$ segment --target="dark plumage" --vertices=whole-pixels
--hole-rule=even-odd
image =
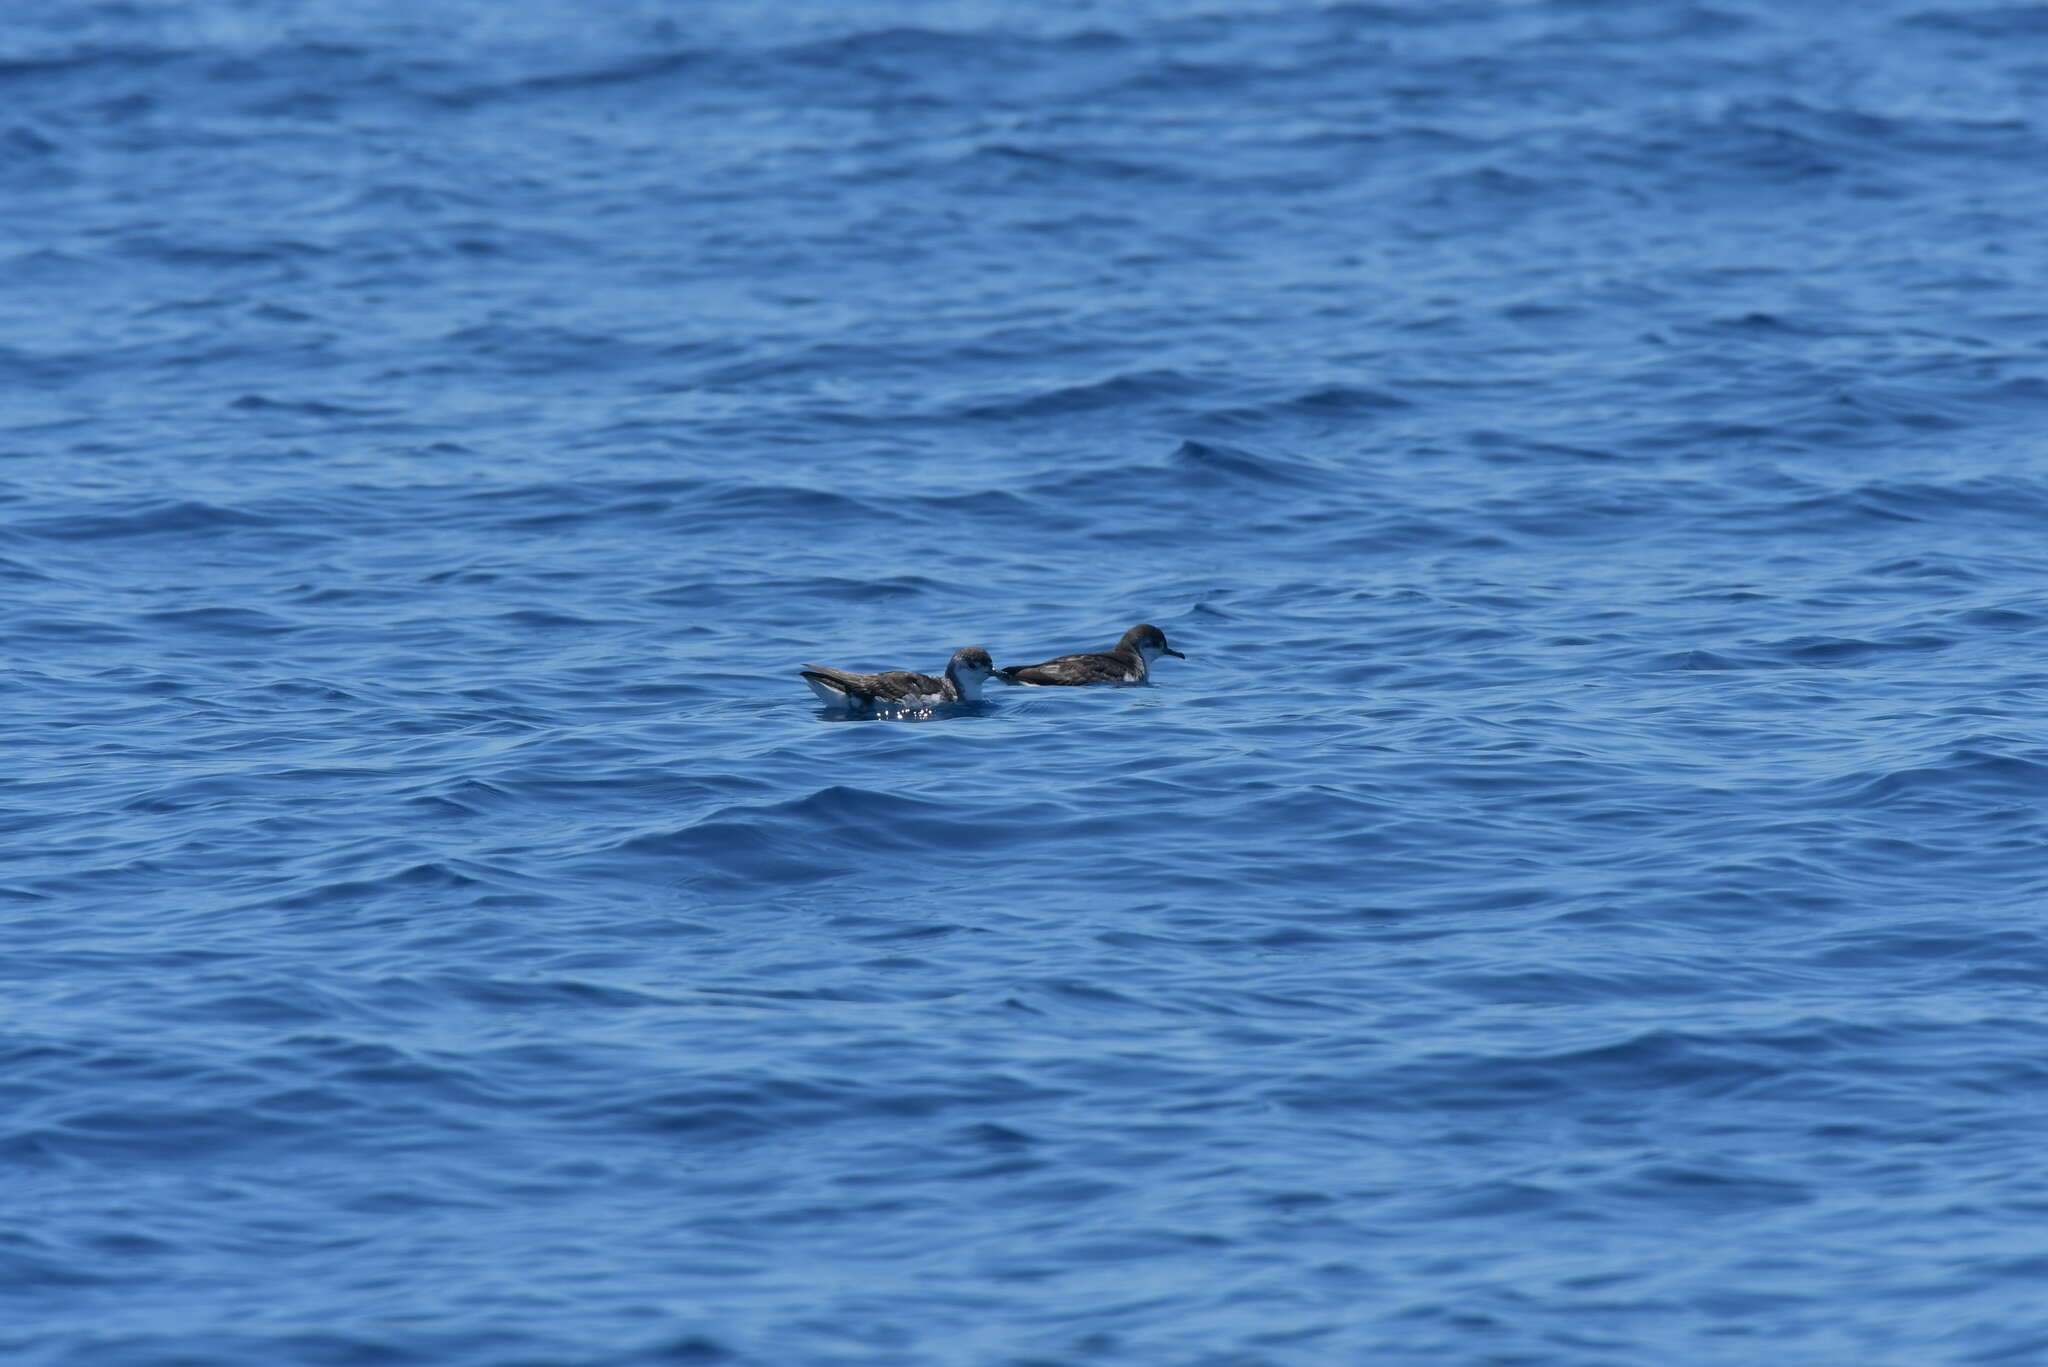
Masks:
[[[1163,633],[1156,626],[1140,624],[1131,628],[1109,652],[1070,654],[1032,665],[1007,667],[995,671],[995,676],[1009,683],[1027,686],[1088,686],[1144,683],[1149,677],[1149,662],[1162,654],[1187,658],[1169,646]]]
[[[970,647],[955,651],[942,677],[902,670],[862,674],[811,665],[802,666],[799,673],[822,702],[851,710],[875,707],[920,707],[943,703],[978,701],[982,684],[993,672],[992,660],[984,648]]]

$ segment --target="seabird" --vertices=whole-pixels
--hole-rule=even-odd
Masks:
[[[1185,659],[1182,653],[1171,648],[1159,627],[1141,623],[1128,630],[1114,647],[1106,652],[1065,655],[1034,665],[1005,667],[994,674],[1008,683],[1029,686],[1074,686],[1140,684],[1147,681],[1150,662],[1163,654]]]
[[[800,675],[822,702],[851,711],[873,708],[922,708],[944,703],[980,701],[982,684],[995,670],[988,652],[980,647],[967,647],[954,652],[941,678],[902,669],[866,675],[811,665],[801,667]]]

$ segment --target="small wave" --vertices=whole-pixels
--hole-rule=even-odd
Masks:
[[[1725,184],[1732,180],[1750,191],[1772,183],[1799,185],[1839,177],[1849,166],[1868,161],[1865,153],[1843,141],[1852,136],[1871,136],[1869,131],[1828,125],[1829,114],[1792,99],[1737,99],[1710,117],[1676,120],[1661,131],[1666,135],[1642,146],[1641,153],[1674,170],[1683,168],[1697,183],[1711,178]]]
[[[1654,1090],[1703,1100],[1721,1097],[1781,1074],[1782,1065],[1740,1043],[1725,1043],[1662,1028],[1643,1031],[1612,1043],[1524,1057],[1456,1052],[1391,1066],[1364,1085],[1340,1086],[1330,1077],[1305,1077],[1283,1084],[1273,1095],[1290,1106],[1311,1110],[1387,1106],[1456,1110],[1523,1109],[1551,1098],[1605,1092],[1638,1095]]]
[[[1308,463],[1228,445],[1186,440],[1170,456],[1170,466],[1187,479],[1197,484],[1210,486],[1231,486],[1249,484],[1312,486],[1328,483],[1328,474]]]
[[[219,606],[206,606],[144,613],[139,620],[157,629],[236,638],[256,638],[280,636],[299,630],[302,625],[259,610]]]
[[[1872,565],[1864,572],[1873,576],[1947,580],[1962,583],[1977,583],[1986,580],[1986,574],[1955,556],[1932,552],[1895,558]]]
[[[1020,527],[1029,526],[1045,518],[1046,510],[1023,495],[1008,490],[989,489],[965,493],[916,495],[900,500],[899,504],[915,508],[932,521],[956,528],[962,520],[984,523],[1009,533]],[[0,561],[0,574],[5,574],[4,561]]]
[[[2004,963],[2023,968],[2029,977],[2040,979],[2048,970],[2042,931],[2032,927],[1994,928],[1958,918],[1921,918],[1896,921],[1877,927],[1862,927],[1856,934],[1829,936],[1814,947],[1810,960],[1817,966],[1849,968],[1865,972],[1888,967],[1926,970],[1927,976],[1966,973],[1976,968]],[[1913,857],[1926,859],[1934,852],[1917,850]]]
[[[0,131],[0,182],[23,188],[40,186],[52,187],[68,183],[73,173],[60,159],[61,146],[36,129],[25,124],[14,124]]]
[[[1028,486],[1027,495],[1051,509],[1077,507],[1108,500],[1124,500],[1134,506],[1182,504],[1211,516],[1223,513],[1241,515],[1245,508],[1227,503],[1230,493],[1261,501],[1292,500],[1305,491],[1333,488],[1333,473],[1303,461],[1223,443],[1185,440],[1162,462],[1131,462],[1040,479]],[[1124,536],[1124,529],[1113,524],[1098,535]]]
[[[861,865],[848,851],[819,853],[810,843],[749,821],[713,819],[676,830],[635,836],[619,845],[619,853],[675,862],[683,880],[740,887],[764,884],[800,888],[849,874]]]
[[[1068,87],[1100,58],[1118,56],[1135,49],[1129,40],[1112,30],[1095,27],[1040,36],[1001,29],[958,31],[910,25],[863,29],[831,38],[791,44],[776,51],[772,56],[813,83],[820,73],[868,87],[879,85],[913,89],[926,96],[986,94],[988,81],[1000,79],[1014,86],[1040,75]]]
[[[1411,407],[1410,401],[1388,392],[1347,384],[1331,384],[1308,390],[1287,401],[1271,406],[1274,410],[1311,416],[1344,415],[1381,412]]]
[[[1425,6],[1402,4],[1373,3],[1369,0],[1338,0],[1317,10],[1319,18],[1344,25],[1402,30],[1445,28],[1497,20],[1500,12],[1492,6],[1461,0]]]
[[[1652,670],[1715,672],[1738,671],[1754,667],[1754,662],[1745,656],[1724,652],[1696,648],[1652,656],[1645,666]]]
[[[523,1011],[593,1007],[611,1010],[627,1010],[667,1004],[663,997],[613,984],[565,977],[527,978],[511,980],[462,974],[441,974],[421,984],[438,1000],[443,994],[496,1009]]]
[[[1029,44],[1028,40],[997,34],[961,32],[906,25],[864,29],[832,38],[800,43],[783,49],[783,55],[812,66],[837,67],[848,65],[878,69],[898,62],[912,68],[935,62],[997,70]]]
[[[789,601],[859,604],[890,599],[944,598],[946,589],[942,580],[918,575],[892,575],[874,578],[850,574],[797,577],[752,577],[742,582],[706,579],[675,585],[648,594],[648,602],[694,610],[755,602],[765,593],[779,593]],[[921,668],[914,662],[897,661],[888,668]],[[943,658],[925,663],[943,665]]]
[[[1810,1183],[1789,1180],[1746,1163],[1725,1160],[1712,1165],[1658,1161],[1637,1163],[1593,1186],[1592,1192],[1635,1208],[1647,1206],[1675,1215],[1686,1211],[1702,1216],[1723,1217],[1805,1204],[1815,1199],[1817,1189]],[[1819,1297],[1779,1294],[1774,1301],[1817,1302]]]
[[[1052,182],[1111,183],[1122,186],[1140,182],[1169,187],[1193,182],[1196,178],[1191,168],[1159,159],[1142,160],[1079,147],[1060,147],[999,142],[982,145],[963,159],[969,167],[984,166],[998,170],[1004,184],[1013,188],[1020,182]]]
[[[537,631],[574,630],[581,631],[607,625],[616,625],[620,619],[611,619],[540,608],[516,608],[497,613],[491,620],[504,626],[524,628]]]
[[[203,501],[188,499],[152,502],[124,511],[83,513],[23,520],[15,528],[24,534],[51,540],[74,541],[191,534],[242,528],[270,527],[275,520],[265,515]]]
[[[1878,479],[1844,488],[1828,488],[1794,480],[1789,488],[1770,490],[1776,497],[1758,497],[1762,489],[1740,497],[1741,491],[1729,491],[1717,507],[1700,509],[1707,520],[1726,526],[1785,532],[1843,532],[1915,524],[1935,524],[1965,521],[1986,527],[2005,525],[2035,525],[2048,514],[2048,483],[2027,476],[1983,475],[1950,481]]]
[[[1152,370],[1112,376],[1108,379],[1056,388],[1023,398],[981,402],[965,409],[963,415],[973,419],[1006,420],[1067,416],[1113,409],[1141,408],[1163,400],[1183,398],[1203,391],[1205,385],[1174,370]]]
[[[890,504],[835,490],[795,485],[771,484],[743,484],[708,488],[701,496],[681,504],[677,510],[684,522],[695,525],[740,516],[768,523],[785,520],[793,530],[842,523],[886,523],[906,520],[908,514]]]
[[[712,72],[730,81],[750,64],[729,53],[716,53],[695,48],[654,53],[583,69],[545,73],[493,88],[475,88],[442,96],[450,103],[466,106],[497,96],[552,93],[591,89],[606,90],[667,81],[678,76]]]
[[[1563,46],[1576,53],[1612,44],[1642,45],[1675,44],[1690,40],[1724,38],[1756,31],[1760,26],[1758,20],[1717,4],[1682,3],[1641,8],[1615,7],[1602,0],[1562,0],[1556,8],[1565,13],[1580,11],[1589,16],[1583,23],[1558,30],[1548,38],[1548,45]]]
[[[535,519],[574,517],[604,505],[605,500],[602,486],[577,479],[500,484],[461,492],[458,497],[464,504],[473,504],[497,517],[513,515]]]
[[[487,359],[508,374],[557,374],[584,370],[612,372],[660,365],[659,350],[612,334],[529,322],[515,325],[494,323],[462,328],[448,335],[444,341],[465,356]]]
[[[1987,475],[1940,483],[1929,481],[1875,481],[1862,487],[1856,495],[1868,505],[1896,517],[1924,520],[1953,513],[1994,516],[2001,521],[2017,519],[2033,524],[2048,516],[2048,481],[2029,476]]]
[[[2048,36],[2048,11],[2036,5],[2007,5],[1943,10],[1924,10],[1905,15],[1896,21],[1902,27],[1996,39],[2027,39]]]
[[[187,1165],[238,1152],[273,1150],[276,1146],[321,1132],[327,1125],[326,1117],[293,1118],[254,1111],[244,1104],[222,1105],[223,1079],[207,1075],[204,1069],[187,1068],[193,1101],[181,1102],[168,1097],[143,1095],[118,1099],[82,1097],[55,1122],[11,1136],[12,1143],[30,1143],[75,1160]]]
[[[1438,174],[1427,181],[1425,203],[1436,208],[1468,211],[1480,206],[1496,208],[1505,204],[1535,205],[1555,201],[1561,189],[1555,179],[1525,171],[1513,171],[1497,166],[1485,166],[1479,168]]]
[[[729,806],[685,827],[633,836],[618,847],[624,853],[675,861],[683,878],[721,883],[774,880],[802,886],[872,868],[876,861],[913,855],[933,863],[978,862],[982,851],[1002,848],[1065,827],[1066,815],[1040,804],[1019,810],[991,807],[959,807],[926,799],[834,784],[777,804]]]
[[[246,393],[228,403],[231,409],[247,412],[282,412],[314,417],[375,417],[390,416],[400,410],[389,408],[376,408],[344,405],[316,399],[277,399],[254,393]]]
[[[115,68],[140,71],[184,60],[188,54],[175,49],[134,45],[107,44],[98,46],[80,46],[40,56],[25,56],[0,59],[0,80],[24,80],[53,75],[70,75],[98,68]],[[97,73],[111,80],[111,74]]]
[[[0,132],[0,167],[22,160],[42,160],[57,153],[57,145],[24,123],[17,123]]]
[[[1902,652],[1917,653],[1943,649],[1953,644],[1955,637],[1945,634],[1914,632],[1897,634],[1881,639],[1826,635],[1799,635],[1759,644],[1748,655],[1755,663],[1802,667],[1853,667]]]
[[[2013,632],[2034,630],[2048,624],[2048,614],[2028,607],[1999,606],[1971,608],[1958,615],[1955,620],[1959,625],[1999,632]]]
[[[172,267],[226,270],[316,259],[333,254],[327,247],[298,238],[276,237],[238,242],[209,240],[200,237],[174,238],[151,232],[136,232],[119,239],[115,248],[124,255]]]
[[[131,644],[142,639],[132,627],[98,619],[72,615],[28,615],[7,617],[0,629],[0,642],[18,647],[38,641],[67,645],[92,644],[120,645]]]
[[[54,1245],[25,1231],[10,1231],[0,1241],[0,1282],[11,1295],[119,1285],[128,1274],[122,1269],[127,1260],[170,1251],[168,1244],[138,1235],[117,1243],[111,1238],[88,1248]],[[39,1131],[0,1131],[0,1158],[26,1166],[62,1165]]]
[[[275,901],[274,905],[287,908],[328,908],[377,902],[390,898],[414,897],[429,890],[466,891],[485,886],[483,879],[462,870],[449,861],[427,860],[405,865],[376,876],[327,881]]]
[[[2007,753],[1966,746],[1952,749],[1936,761],[1889,770],[1875,776],[1836,780],[1831,785],[1847,804],[1881,807],[1899,803],[1936,806],[1980,808],[1985,801],[2037,804],[2048,795],[2048,751],[2032,755]]]

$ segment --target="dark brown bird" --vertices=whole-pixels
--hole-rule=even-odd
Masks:
[[[811,665],[802,666],[799,673],[822,702],[851,711],[882,707],[918,708],[947,703],[979,701],[983,682],[994,672],[991,658],[983,647],[967,647],[954,652],[941,678],[902,670],[862,674]]]
[[[1006,667],[995,671],[995,676],[1009,683],[1026,686],[1085,686],[1141,684],[1148,680],[1150,662],[1163,654],[1185,659],[1182,653],[1171,648],[1159,627],[1140,623],[1126,632],[1116,645],[1106,652],[1065,655],[1034,665]]]

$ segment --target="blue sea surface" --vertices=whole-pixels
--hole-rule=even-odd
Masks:
[[[12,9],[0,47],[0,851],[0,1357],[19,1367],[625,1367],[638,1364],[1247,1367],[1914,1367],[2048,1362],[2048,9],[1968,2],[1095,3],[80,0]],[[797,666],[935,671],[967,644],[1009,666],[1106,646],[1143,621],[1181,649],[1136,689],[991,689],[981,704],[846,721],[811,697]]]

